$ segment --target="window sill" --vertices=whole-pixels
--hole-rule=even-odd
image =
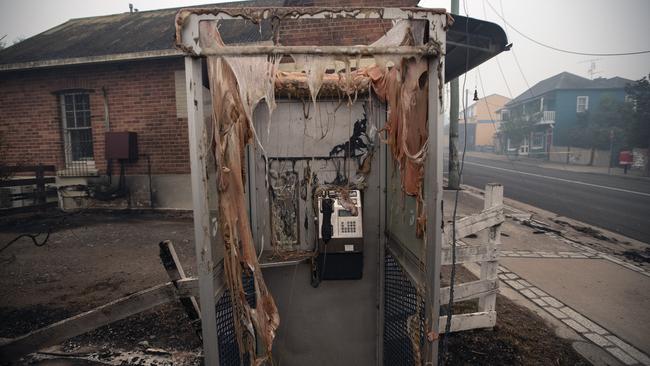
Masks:
[[[96,169],[84,171],[85,172],[79,172],[78,169],[63,169],[65,170],[60,170],[56,172],[57,176],[62,177],[95,177],[99,176],[99,172]]]
[[[66,168],[56,172],[57,176],[62,177],[95,177],[99,175],[98,169],[96,169],[95,162],[90,160],[86,161],[77,161],[71,162],[66,164]]]

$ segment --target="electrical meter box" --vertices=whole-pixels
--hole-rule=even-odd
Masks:
[[[363,233],[363,212],[361,190],[348,190],[345,200],[339,191],[327,191],[318,196],[318,237],[319,253],[317,261],[320,278],[324,280],[335,279],[362,279],[363,267],[363,248],[364,244]]]
[[[105,132],[105,155],[106,159],[121,160],[130,162],[134,162],[138,160],[137,132]]]

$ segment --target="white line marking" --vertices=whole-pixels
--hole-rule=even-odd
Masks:
[[[606,186],[599,185],[578,181],[560,178],[541,175],[539,174],[530,173],[487,165],[466,161],[465,160],[464,164],[474,165],[494,169],[509,172],[542,178],[570,183],[588,186],[616,191],[650,197],[650,193],[639,192],[618,188]]]

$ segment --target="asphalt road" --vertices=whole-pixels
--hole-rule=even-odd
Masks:
[[[575,172],[540,167],[515,161],[495,160],[466,156],[462,183],[483,189],[487,183],[496,182],[504,184],[504,196],[528,204],[636,239],[650,244],[650,180],[644,179]]]

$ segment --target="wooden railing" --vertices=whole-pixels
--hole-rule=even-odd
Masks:
[[[543,112],[542,121],[555,121],[555,111],[545,111]]]
[[[456,220],[455,230],[456,234],[455,259],[456,265],[470,266],[475,263],[480,266],[480,274],[475,281],[455,284],[453,302],[460,302],[474,299],[478,299],[478,308],[475,312],[454,313],[451,320],[451,332],[493,327],[496,323],[497,314],[495,307],[499,283],[497,275],[498,269],[498,248],[500,244],[501,226],[505,219],[503,201],[503,185],[490,183],[485,188],[484,207],[482,211]],[[387,251],[398,263],[403,273],[416,289],[421,289],[425,285],[424,270],[423,264],[407,247],[388,232]],[[452,224],[445,224],[443,242],[441,250],[441,266],[449,266],[453,264],[452,253]],[[440,306],[448,305],[451,294],[450,287],[441,287],[440,292]],[[447,315],[439,316],[439,333],[444,333],[447,320]],[[476,235],[479,239],[478,244],[471,244],[462,239]]]
[[[54,175],[56,170],[54,165],[44,165],[43,164],[28,166],[0,166],[0,188],[10,188],[2,190],[3,200],[5,200],[0,212],[9,212],[30,211],[58,205],[56,200],[47,200],[52,197],[57,197],[57,192],[55,188],[48,187],[47,184],[55,183],[55,178],[47,175]],[[13,187],[33,187],[33,189],[26,192],[14,192]],[[15,176],[16,173],[33,173],[26,176]],[[12,202],[21,201],[21,205],[15,206]],[[52,172],[50,174],[45,173]]]
[[[455,249],[456,255],[456,264],[470,263],[474,262],[480,264],[480,279],[471,282],[454,285],[454,302],[458,302],[478,298],[478,311],[473,313],[453,314],[451,328],[452,332],[472,329],[493,327],[496,322],[496,311],[495,306],[499,283],[497,275],[498,265],[498,244],[500,246],[501,226],[505,219],[503,211],[503,185],[490,183],[485,188],[484,208],[480,213],[458,219],[455,226],[457,244]],[[445,227],[445,236],[442,249],[442,265],[452,265],[452,241],[451,224]],[[481,245],[468,245],[461,240],[476,233],[482,240]],[[450,287],[441,288],[440,304],[444,305],[448,303],[450,295]],[[444,332],[447,316],[440,316],[440,333]]]

